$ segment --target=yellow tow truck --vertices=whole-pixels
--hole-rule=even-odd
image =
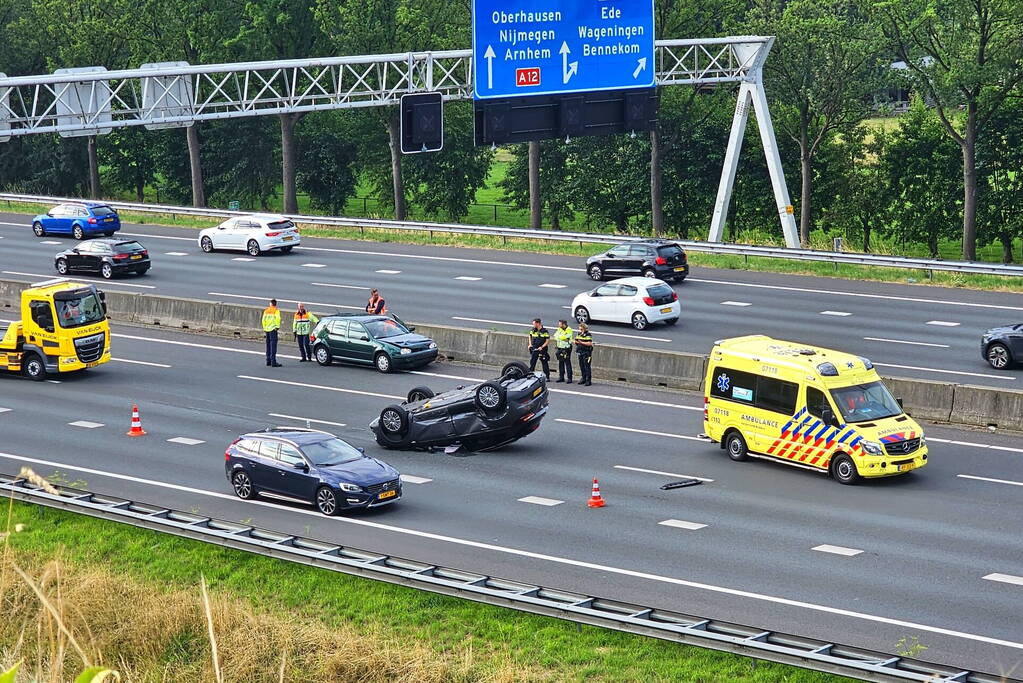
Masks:
[[[0,370],[19,372],[36,381],[41,381],[49,374],[61,374],[96,366],[110,361],[110,333],[104,293],[92,285],[75,282],[63,278],[34,284],[22,292],[20,303],[20,320],[9,323],[0,322]]]

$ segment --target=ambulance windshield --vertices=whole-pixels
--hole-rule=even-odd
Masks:
[[[830,389],[831,394],[846,422],[851,423],[883,419],[899,415],[904,411],[882,382],[876,381],[870,383]]]

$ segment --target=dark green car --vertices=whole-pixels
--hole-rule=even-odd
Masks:
[[[329,366],[335,361],[374,366],[381,372],[387,373],[393,370],[411,370],[425,366],[438,357],[437,343],[427,337],[413,333],[414,328],[410,328],[394,316],[355,314],[322,317],[312,332],[313,354],[320,366]]]

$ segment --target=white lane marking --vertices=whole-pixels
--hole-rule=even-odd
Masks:
[[[853,314],[846,312],[826,310],[820,312],[821,315],[841,317],[847,317]]]
[[[963,474],[958,474],[956,477],[961,478],[1002,484],[1018,486],[1023,486],[1023,482],[992,478]]]
[[[191,446],[201,444],[206,441],[187,437],[175,437],[167,439],[168,442]]]
[[[1016,377],[1009,375],[999,375],[950,370],[937,368],[933,368],[874,362],[874,367],[883,367],[912,370],[942,374],[951,374],[963,376],[979,377],[990,379],[997,379],[1010,381],[1014,381]]]
[[[433,479],[411,475],[401,474],[400,478],[403,483],[416,484],[423,484],[428,483],[433,481]]]
[[[963,446],[1018,453],[1023,453],[1023,448],[1018,448],[971,442],[958,441],[938,438],[936,437],[926,436],[928,442],[953,444]]]
[[[475,322],[506,325],[522,328],[524,329],[529,328],[530,324],[524,322],[520,323],[514,322],[473,318],[469,317],[453,316],[452,319],[455,320]],[[603,336],[619,337],[671,343],[671,339],[626,334],[612,333],[597,330],[596,334]]]
[[[992,445],[986,446],[991,450],[997,450],[1018,453],[1023,453],[1023,449],[1019,448],[1008,447],[1002,446]]]
[[[119,233],[126,236],[173,240],[196,242],[198,238],[192,237],[169,236],[146,233],[141,233],[123,232]]]
[[[1023,586],[1023,577],[1019,576],[997,573],[993,573],[983,576],[982,578],[987,580]]]
[[[251,262],[255,260],[254,258],[246,257],[235,257],[231,259],[232,261],[243,262]]]
[[[170,251],[172,252],[165,252],[165,255],[172,256],[185,256],[190,255],[186,252]]]
[[[354,390],[337,387],[318,385],[306,383],[242,375],[237,375],[237,378],[255,381],[271,383],[336,392],[343,393],[376,397],[381,398],[394,399],[403,401],[407,397],[390,395],[359,390]]]
[[[83,420],[68,423],[69,426],[82,427],[80,428],[92,429],[101,427],[106,426],[102,423],[100,423]]]
[[[948,327],[953,327],[960,326],[960,323],[956,322],[943,321],[937,320],[933,320],[926,323],[928,325]]]
[[[559,289],[566,288],[566,285],[548,283],[538,284],[538,287],[545,288]]]
[[[48,379],[44,381],[48,382],[46,383],[60,384],[61,382],[60,380],[56,380]]]
[[[949,345],[914,341],[900,340],[886,338],[868,337],[863,337],[864,340],[871,341],[890,343],[909,345],[932,347],[941,348],[950,348]]]
[[[4,222],[0,221],[0,225],[5,225],[17,227],[29,227],[24,224],[18,223]]]
[[[554,266],[538,264],[519,263],[453,257],[383,252],[323,247],[308,247],[303,244],[303,251],[319,251],[335,253],[364,255],[381,256],[396,258],[402,258],[491,265],[577,272],[581,272],[581,267]]]
[[[536,496],[528,496],[518,499],[518,502],[522,502],[527,503],[545,506],[555,506],[564,503],[564,501]]]
[[[155,367],[162,368],[171,368],[172,366],[168,364],[157,363],[153,362],[142,361],[119,358],[110,358],[111,361],[133,364]]]
[[[660,525],[688,530],[697,530],[708,527],[704,524],[674,519],[668,519],[657,523]]]
[[[364,307],[344,305],[333,303],[313,302],[302,300],[297,300],[283,299],[278,297],[278,302],[291,303],[303,303],[314,306],[320,306],[328,308],[344,308],[354,310],[365,311]],[[219,292],[207,292],[208,295],[260,301],[266,301],[268,297],[235,294]]]
[[[478,277],[466,276],[458,276],[453,279],[465,281],[478,281],[482,279],[483,278]]]
[[[295,420],[319,424],[323,424],[340,427],[345,427],[346,423],[335,422],[292,415],[273,413],[268,413],[269,416],[282,418],[285,419]]]
[[[709,483],[715,481],[712,479],[706,478],[660,471],[633,467],[629,466],[615,465],[614,468],[619,469],[666,476],[682,479],[695,479],[700,481]]]
[[[380,269],[375,271],[376,273],[385,274],[390,274],[392,275],[399,274],[402,272],[399,270]]]
[[[350,289],[357,290],[368,291],[371,289],[368,287],[347,285],[339,284],[316,282],[311,283],[312,286],[317,286],[335,288]]]
[[[654,436],[660,436],[670,438],[705,442],[705,440],[697,437],[654,431],[625,427],[608,425],[562,418],[556,418],[555,421],[570,424],[634,433],[637,433]]]
[[[1023,307],[941,300],[899,296],[815,289],[800,287],[761,284],[755,283],[743,283],[731,281],[723,281],[699,278],[689,278],[690,281],[742,287],[820,294],[886,300],[905,301],[910,302],[995,309],[1000,310],[1023,311]]]
[[[863,550],[856,549],[832,545],[826,544],[821,544],[810,549],[812,550],[849,557],[855,556],[864,552]]]
[[[747,302],[732,301],[724,301],[720,302],[720,305],[732,306],[741,307],[747,307],[752,305],[751,303]]]
[[[326,267],[326,264],[310,263],[305,263],[307,264],[302,264],[301,267],[310,268],[322,268]]]
[[[1023,651],[1023,642],[1017,642],[898,619],[776,596],[606,565],[465,539],[385,524],[355,517],[340,516],[331,520],[332,524],[349,524],[484,550],[600,572],[694,589],[856,619],[939,634]],[[0,457],[132,482],[273,509],[279,513],[283,510],[279,505],[259,500],[242,501],[233,495],[88,468],[8,453],[0,452]],[[323,521],[323,515],[315,510],[289,508],[286,512],[307,515]]]
[[[96,279],[80,275],[75,275],[63,278],[67,280],[80,280],[89,282],[102,283],[109,286],[121,286],[151,289],[156,289],[156,286],[129,283],[118,281],[114,282],[107,280]],[[36,277],[49,278],[62,277],[51,274],[27,273],[28,272],[8,271],[0,271],[4,274],[16,275],[28,277]]]
[[[988,444],[984,444],[973,442],[969,442],[954,440],[950,440],[948,443],[955,445],[966,446],[970,447],[983,448],[987,448],[990,446]]]
[[[44,240],[40,242],[40,244],[51,245],[57,245],[61,244],[61,242],[52,240]]]
[[[0,407],[0,413],[12,412],[12,409],[4,407]]]

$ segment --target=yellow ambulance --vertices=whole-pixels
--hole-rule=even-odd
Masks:
[[[894,398],[866,358],[813,346],[755,335],[717,341],[709,358],[704,393],[704,428],[707,438],[720,444],[732,460],[741,461],[753,456],[830,474],[842,484],[854,484],[861,478],[892,476],[918,469],[927,464],[928,452],[922,429],[902,408],[901,400]]]

